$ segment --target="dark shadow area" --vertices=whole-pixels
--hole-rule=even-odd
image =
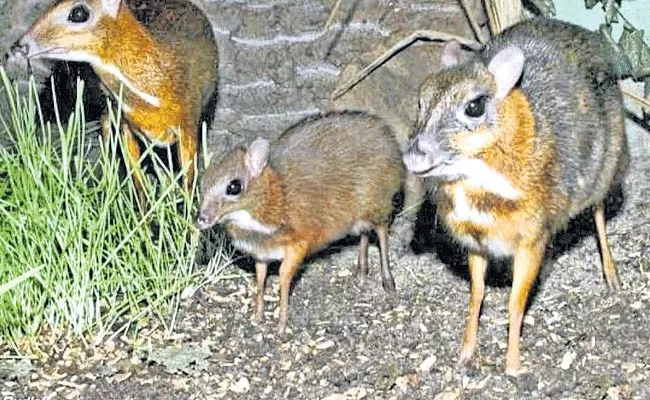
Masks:
[[[540,273],[544,276],[551,273],[554,268],[555,263],[553,261],[563,254],[569,251],[586,238],[597,241],[597,234],[594,219],[594,212],[593,208],[588,208],[570,221],[565,229],[555,234],[547,251],[547,256],[549,260],[547,267]],[[605,213],[606,221],[608,221],[616,216],[621,212],[625,199],[622,184],[620,183],[613,186],[608,195],[605,202]]]
[[[438,220],[434,204],[427,200],[421,208],[416,224],[412,248],[415,254],[434,253],[449,268],[452,273],[461,278],[470,281],[469,269],[467,263],[466,250],[454,242],[454,240],[445,229],[442,222]],[[529,295],[528,304],[533,301],[539,289],[539,285],[553,270],[556,264],[554,261],[561,255],[569,251],[587,237],[597,240],[597,235],[593,215],[593,208],[588,208],[575,218],[571,220],[565,230],[555,233],[548,247],[539,276]],[[504,259],[490,259],[486,279],[486,286],[503,287],[510,287],[512,279],[511,258]],[[606,214],[606,220],[613,218],[621,211],[624,203],[624,194],[620,183],[613,187],[608,196],[605,204]]]
[[[74,110],[77,97],[78,79],[84,80],[84,86],[83,98],[85,121],[99,121],[106,106],[106,100],[101,88],[99,79],[88,64],[72,62],[52,62],[52,78],[54,85],[54,93],[51,89],[53,85],[49,79],[40,83],[44,86],[39,95],[39,100],[42,107],[44,119],[52,124],[56,123],[55,94],[61,121],[64,125],[69,116]]]

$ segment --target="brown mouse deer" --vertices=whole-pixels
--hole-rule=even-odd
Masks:
[[[134,181],[143,201],[141,177],[138,161],[141,154],[136,134],[158,145],[169,145],[177,143],[181,168],[187,171],[184,180],[184,188],[189,191],[193,185],[197,147],[197,132],[201,125],[204,106],[213,107],[216,94],[218,59],[217,47],[210,23],[202,11],[188,0],[61,0],[45,11],[22,37],[15,42],[11,49],[12,55],[32,59],[40,58],[88,63],[100,79],[107,92],[117,97],[123,84],[123,107],[124,117],[121,126],[130,164],[134,169]],[[101,120],[105,140],[109,137],[111,128],[106,113]]]
[[[476,353],[479,314],[484,295],[486,268],[490,257],[507,257],[513,260],[513,281],[508,308],[509,330],[506,372],[514,375],[520,368],[520,331],[528,295],[536,279],[551,236],[585,209],[593,208],[602,258],[603,275],[610,288],[617,289],[620,285],[605,231],[604,202],[611,187],[622,178],[628,163],[628,159],[621,91],[612,67],[612,49],[599,35],[572,24],[546,19],[533,19],[508,28],[490,42],[468,62],[459,62],[460,46],[452,41],[443,50],[441,70],[431,75],[421,87],[417,122],[410,145],[403,157],[407,168],[414,173],[435,180],[437,211],[449,231],[459,244],[467,248],[471,282],[469,313],[459,359],[465,363]]]
[[[378,118],[363,113],[339,112],[307,119],[290,128],[271,144],[267,140],[260,138],[252,142],[247,149],[239,148],[228,153],[220,160],[210,164],[202,178],[202,203],[197,223],[202,230],[217,224],[223,225],[234,246],[256,259],[257,290],[255,316],[260,321],[264,308],[263,298],[268,262],[282,259],[279,271],[280,279],[280,331],[284,330],[288,320],[289,289],[292,279],[306,256],[351,233],[360,234],[360,241],[357,271],[363,275],[368,274],[368,232],[374,230],[379,238],[382,285],[387,292],[395,292],[395,286],[389,263],[388,248],[389,224],[393,210],[393,198],[402,188],[405,170],[401,160],[401,151],[390,128]]]

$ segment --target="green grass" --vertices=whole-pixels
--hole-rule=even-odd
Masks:
[[[4,70],[0,70],[3,94],[8,102],[8,110],[0,110],[0,136],[9,140],[10,146],[0,147],[0,346],[15,346],[19,341],[37,345],[45,332],[81,340],[88,344],[99,342],[106,337],[128,329],[133,332],[153,318],[159,319],[168,331],[172,331],[180,299],[201,286],[216,279],[229,261],[222,251],[206,269],[196,270],[194,263],[199,234],[193,225],[192,206],[197,200],[182,190],[177,174],[148,150],[149,155],[156,160],[152,173],[156,179],[145,179],[148,206],[145,213],[138,207],[136,193],[130,175],[118,172],[123,159],[117,135],[106,146],[96,139],[98,129],[85,123],[80,92],[77,97],[76,109],[64,123],[59,120],[54,126],[44,122],[33,81],[26,93],[20,93],[7,77]],[[111,115],[111,121],[118,127],[120,115]]]

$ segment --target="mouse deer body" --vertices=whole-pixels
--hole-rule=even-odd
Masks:
[[[89,63],[99,77],[106,91],[117,97],[123,84],[123,108],[125,120],[121,127],[124,136],[130,163],[135,168],[134,175],[136,185],[141,191],[141,178],[137,163],[140,156],[140,149],[135,135],[140,135],[158,145],[170,145],[178,142],[179,160],[182,168],[187,170],[184,183],[186,190],[191,188],[194,176],[197,147],[197,134],[205,107],[214,101],[216,92],[218,60],[217,48],[211,26],[203,12],[188,0],[62,0],[50,7],[12,47],[11,53],[31,59],[40,58]],[[111,128],[105,114],[102,120],[104,139],[108,138]]]
[[[263,316],[263,297],[268,261],[282,260],[280,268],[280,329],[284,329],[288,319],[288,299],[291,280],[305,257],[350,233],[361,234],[357,271],[367,275],[368,230],[375,230],[380,243],[382,284],[388,292],[396,290],[388,261],[388,228],[393,208],[393,198],[401,189],[405,173],[401,158],[401,153],[392,131],[379,119],[366,114],[346,112],[329,114],[305,120],[285,132],[271,145],[264,139],[257,139],[246,149],[236,149],[208,167],[202,179],[203,198],[199,219],[199,228],[206,229],[217,223],[224,226],[235,247],[255,257],[258,288],[255,315],[258,320]]]
[[[535,18],[506,29],[468,62],[459,63],[460,46],[449,42],[442,53],[442,70],[431,75],[421,88],[419,113],[413,139],[404,155],[406,167],[418,175],[431,177],[437,182],[436,201],[438,212],[452,236],[467,249],[471,281],[469,315],[460,354],[461,361],[468,361],[476,353],[478,321],[485,288],[484,281],[488,257],[513,257],[513,281],[509,304],[509,332],[506,372],[515,374],[520,366],[520,329],[529,292],[537,276],[551,235],[565,226],[569,220],[589,207],[594,207],[594,215],[602,254],[603,272],[607,283],[612,289],[620,286],[606,236],[603,204],[612,185],[621,179],[628,163],[622,96],[612,69],[612,50],[597,34],[564,22]]]

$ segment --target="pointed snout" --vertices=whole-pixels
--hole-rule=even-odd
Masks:
[[[410,143],[403,155],[403,161],[408,170],[416,175],[425,176],[434,175],[433,170],[438,167],[446,163],[451,158],[451,154],[443,149],[437,142],[430,140],[424,140],[420,137],[415,137]]]
[[[217,221],[217,217],[215,213],[209,209],[202,207],[197,218],[196,225],[199,230],[206,230],[211,228],[215,225]]]
[[[9,53],[14,56],[27,57],[29,54],[30,47],[28,42],[24,40],[24,37],[23,37],[14,42],[10,48]]]
[[[21,37],[12,44],[9,50],[9,56],[27,58],[33,58],[47,53],[37,42],[34,38],[30,31]]]

